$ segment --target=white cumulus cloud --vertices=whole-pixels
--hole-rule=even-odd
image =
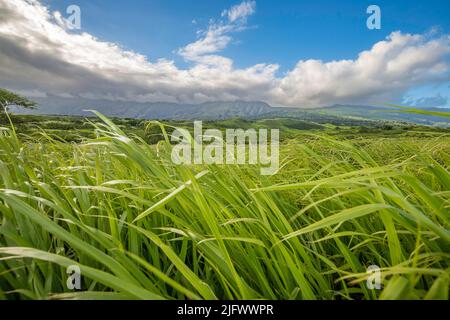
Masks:
[[[178,52],[185,60],[200,63],[212,65],[232,65],[232,60],[214,54],[226,48],[232,40],[231,34],[237,32],[245,30],[248,16],[254,14],[256,3],[253,1],[245,1],[240,4],[234,6],[229,9],[222,12],[222,17],[227,17],[227,20],[223,21],[221,20],[216,22],[212,19],[206,31],[201,30],[197,31],[200,37],[197,41],[193,42],[178,50]]]
[[[227,17],[230,22],[234,22],[237,20],[243,19],[244,20],[255,12],[256,2],[254,1],[245,1],[237,5],[233,6],[229,9],[223,11],[222,13],[222,17]]]
[[[157,101],[198,102],[218,100],[261,100],[277,105],[311,107],[337,103],[371,103],[388,102],[397,97],[401,97],[407,90],[415,86],[448,81],[450,48],[450,36],[411,35],[396,31],[366,51],[361,52],[354,60],[322,61],[313,59],[298,62],[294,68],[281,77],[277,75],[279,65],[261,63],[245,68],[236,68],[232,59],[223,56],[219,53],[228,46],[237,32],[246,29],[248,17],[255,13],[255,1],[246,1],[223,12],[222,20],[210,23],[205,31],[201,32],[197,40],[185,46],[178,51],[192,66],[182,69],[170,60],[149,61],[145,56],[122,48],[117,44],[100,40],[87,32],[75,33],[62,26],[59,13],[51,12],[37,0],[0,0],[0,86],[27,92],[73,97],[84,97],[134,101]]]

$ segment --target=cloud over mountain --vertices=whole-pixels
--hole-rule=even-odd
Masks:
[[[219,100],[261,100],[279,105],[311,107],[337,103],[373,103],[391,101],[393,97],[399,97],[413,86],[448,81],[450,46],[450,36],[430,38],[426,35],[415,35],[395,32],[369,49],[360,53],[355,60],[342,60],[326,62],[312,59],[298,62],[294,68],[281,77],[277,75],[279,65],[260,63],[247,68],[236,68],[232,60],[219,54],[230,44],[234,36],[247,28],[248,18],[257,11],[255,1],[245,1],[222,12],[221,19],[210,23],[206,30],[199,32],[199,38],[178,51],[191,65],[187,68],[179,68],[174,61],[163,59],[151,62],[141,54],[123,49],[117,44],[103,41],[86,32],[79,33],[68,30],[60,23],[61,15],[50,11],[37,0],[1,0],[0,5],[0,86],[38,94],[48,93],[65,97],[75,96],[145,102],[165,101],[172,102],[201,102]]]

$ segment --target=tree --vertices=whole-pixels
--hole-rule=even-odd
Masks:
[[[0,88],[0,113],[1,113],[8,110],[8,107],[13,106],[17,106],[29,109],[35,109],[37,105],[36,102],[30,100],[26,98],[9,91],[5,89]]]

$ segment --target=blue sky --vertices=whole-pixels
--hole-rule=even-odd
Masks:
[[[410,102],[420,99],[424,102],[440,101],[441,106],[449,106],[449,68],[450,0],[404,1],[321,0],[313,1],[285,0],[281,1],[269,0],[246,1],[204,0],[191,1],[179,0],[113,0],[41,0],[31,4],[22,4],[23,0],[4,0],[11,10],[38,12],[41,16],[34,20],[24,13],[24,25],[28,22],[30,31],[48,23],[46,28],[36,31],[36,39],[48,38],[49,47],[42,50],[50,52],[51,44],[62,42],[57,51],[73,50],[73,44],[80,41],[76,36],[82,33],[95,37],[95,43],[85,38],[87,50],[78,52],[76,57],[66,61],[69,53],[53,58],[59,62],[64,61],[72,64],[79,60],[80,73],[89,70],[108,80],[110,69],[121,70],[122,65],[139,63],[136,73],[169,72],[164,77],[187,84],[175,95],[167,87],[168,80],[151,83],[145,88],[139,84],[149,78],[143,78],[134,88],[128,87],[119,97],[128,100],[133,96],[139,96],[141,100],[164,99],[180,101],[199,101],[215,99],[257,99],[260,92],[261,98],[276,105],[299,106],[331,103]],[[68,95],[103,96],[114,98],[117,90],[100,88],[95,92],[87,92],[80,84],[62,88],[44,88],[25,79],[10,82],[0,78],[0,82],[27,91],[53,93]],[[396,64],[395,70],[403,67],[399,57],[413,60],[400,72],[376,76],[376,71],[367,72],[367,85],[359,89],[361,94],[348,94],[352,84],[359,82],[358,76],[361,66],[376,61],[387,70]],[[64,18],[67,6],[77,4],[81,9],[82,31],[60,30],[51,15],[58,10]],[[381,30],[370,30],[366,27],[367,7],[374,3],[382,9]],[[110,56],[116,55],[127,56],[127,50],[143,55],[149,62],[145,64],[137,59],[112,66]],[[243,4],[251,5],[251,12],[233,21],[220,13]],[[193,53],[201,43],[189,53],[182,50],[203,39],[215,41],[213,50],[201,54]],[[375,52],[365,61],[358,61],[359,53],[372,50],[376,43],[384,43],[389,51],[381,57]],[[102,51],[104,43],[119,45],[121,52]],[[175,68],[157,65],[158,58],[170,61]],[[350,73],[354,76],[342,80],[348,87],[339,87],[340,78]],[[213,87],[208,82],[208,77],[222,77]],[[382,87],[382,82],[393,82],[392,91]],[[248,87],[228,85],[242,80]],[[322,61],[318,63],[297,64],[311,59]],[[6,35],[17,40],[20,32]],[[47,16],[37,7],[42,5],[48,12]],[[205,34],[209,31],[217,32],[209,39]],[[103,64],[95,64],[95,59],[104,59]],[[19,22],[9,22],[15,26],[19,31]],[[31,52],[38,59],[37,48]],[[427,60],[435,52],[439,53],[433,59]],[[317,80],[323,84],[307,85]],[[327,63],[333,61],[340,63],[336,66]],[[38,65],[34,60],[25,63]],[[354,61],[353,65],[348,65],[347,60]],[[432,69],[434,74],[424,74]],[[225,31],[216,31],[223,26]],[[29,33],[26,41],[31,42]],[[439,44],[433,48],[433,41]],[[419,41],[414,36],[422,37]],[[401,85],[402,80],[408,83]]]
[[[281,71],[291,69],[298,60],[311,58],[326,60],[354,59],[360,51],[370,48],[376,42],[382,40],[392,32],[398,30],[405,32],[422,34],[435,27],[444,33],[450,32],[450,0],[407,1],[403,0],[385,1],[343,0],[339,1],[325,0],[306,1],[298,0],[263,0],[257,2],[256,13],[249,18],[249,29],[240,33],[222,54],[233,59],[238,67],[245,67],[258,63],[280,63]],[[139,52],[151,58],[170,58],[182,64],[183,59],[173,51],[195,40],[197,30],[207,28],[210,19],[217,19],[223,10],[240,2],[224,0],[199,0],[195,1],[177,0],[77,0],[45,0],[51,8],[63,12],[70,4],[78,4],[82,10],[83,29],[102,39],[119,43],[126,48]],[[372,4],[378,4],[382,11],[382,30],[369,30],[366,26],[366,8]]]

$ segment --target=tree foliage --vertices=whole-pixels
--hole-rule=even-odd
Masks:
[[[30,100],[26,98],[5,89],[0,88],[0,112],[2,112],[8,109],[8,107],[13,106],[17,106],[29,109],[33,109],[37,106],[36,102]]]

